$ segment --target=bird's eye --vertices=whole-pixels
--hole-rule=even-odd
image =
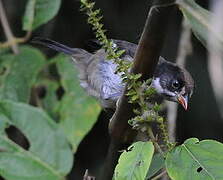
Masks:
[[[180,86],[180,85],[179,81],[176,80],[172,82],[172,86],[174,89],[178,89]]]

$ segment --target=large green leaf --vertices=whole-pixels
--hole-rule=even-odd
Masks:
[[[62,0],[28,0],[26,7],[25,13],[23,19],[23,30],[31,31],[43,24],[46,23],[54,17],[57,13],[60,7],[61,1]]]
[[[2,114],[0,114],[0,136],[4,134],[5,134],[5,127],[6,129],[9,125],[7,117],[6,117]]]
[[[0,136],[0,175],[9,180],[59,180],[64,179],[64,177],[71,169],[73,160],[73,156],[70,148],[65,136],[61,131],[59,127],[46,113],[41,110],[22,103],[17,103],[9,101],[0,101],[0,122],[7,120],[8,124],[13,125],[19,129],[27,138],[30,144],[29,150],[27,151],[22,148],[3,135]]]
[[[36,0],[28,0],[26,7],[25,13],[23,19],[23,30],[31,31],[32,29],[34,19],[35,7]]]
[[[4,93],[3,89],[5,88],[5,80],[9,73],[11,69],[12,63],[14,59],[14,55],[12,54],[3,54],[5,55],[1,55],[0,58],[0,97],[4,96],[3,95],[2,93]]]
[[[75,152],[79,144],[84,137],[92,127],[96,121],[100,111],[100,107],[96,101],[96,100],[88,96],[80,86],[78,78],[78,73],[70,59],[70,58],[63,56],[56,57],[57,65],[58,70],[61,77],[61,84],[65,91],[65,93],[58,107],[60,118],[60,125],[63,129],[73,147],[73,151]]]
[[[38,97],[37,101],[38,105],[44,109],[54,120],[58,120],[58,115],[56,111],[58,110],[56,109],[59,102],[58,94],[57,93],[59,86],[59,82],[51,79],[43,78],[45,77],[40,77],[40,78],[36,84],[35,83],[35,88],[38,89],[42,89],[42,92],[44,89],[44,93],[43,97]]]
[[[191,138],[186,140],[183,144],[175,148],[167,154],[166,161],[166,165],[169,176],[174,180],[189,180],[187,179],[196,180],[221,180],[223,176],[223,144],[213,140],[206,140],[200,141],[196,138]]]
[[[24,47],[20,48],[20,53],[17,55],[5,55],[0,57],[0,96],[1,99],[10,99],[14,101],[27,102],[29,101],[31,90],[31,88],[35,82],[38,74],[42,68],[45,62],[45,59],[43,55],[37,50],[33,48],[25,46],[27,47]]]
[[[196,36],[206,48],[207,44],[210,33],[212,34],[212,39],[213,37],[216,41],[215,42],[220,44],[222,48],[223,44],[223,37],[221,34],[217,33],[216,32],[216,31],[211,23],[212,14],[207,10],[198,5],[194,0],[179,0],[177,2],[184,16],[188,22],[191,26],[192,30]]]
[[[148,169],[149,169],[152,158],[154,151],[154,147],[152,143],[153,142],[136,142],[128,148],[128,150],[122,153],[119,159],[118,165],[117,165],[115,169],[115,173],[113,178],[116,180],[144,180],[147,174]]]

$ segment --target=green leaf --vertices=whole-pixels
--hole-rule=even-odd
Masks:
[[[56,81],[44,78],[41,78],[35,86],[37,88],[44,88],[45,92],[45,96],[39,99],[38,100],[40,107],[41,107],[46,111],[47,111],[50,116],[54,119],[56,120],[58,119],[57,108],[59,101],[57,93],[57,91],[59,87],[59,83]]]
[[[167,154],[166,161],[166,166],[168,174],[173,180],[186,180],[190,179],[197,180],[221,180],[223,176],[223,169],[222,171],[223,163],[223,144],[213,140],[206,140],[200,141],[196,138],[191,138],[187,140],[183,144],[175,148]]]
[[[212,14],[208,11],[200,6],[193,0],[180,0],[182,1],[177,1],[177,2],[179,5],[181,11],[188,22],[191,26],[192,30],[197,38],[198,38],[205,47],[207,47],[207,43],[209,36],[210,32],[213,36],[213,38],[217,41],[215,42],[221,44],[221,48],[223,45],[223,38],[221,34],[215,32],[214,28],[211,23]]]
[[[165,162],[163,156],[164,155],[159,154],[155,154],[152,159],[152,160],[149,170],[147,174],[147,178],[145,179],[150,179],[152,177],[160,170],[165,167]]]
[[[120,157],[119,160],[118,164],[115,169],[114,177],[112,177],[116,180],[144,180],[151,163],[153,154],[154,152],[154,148],[152,142],[136,142],[128,148],[128,150],[123,152]]]
[[[25,13],[23,19],[23,30],[30,31],[35,29],[41,25],[46,23],[50,20],[56,15],[59,10],[61,4],[61,0],[28,0],[26,7]]]
[[[33,48],[25,46],[27,47],[24,47],[20,48],[20,53],[17,55],[5,55],[0,57],[0,72],[1,70],[0,77],[0,99],[9,99],[14,101],[27,102],[29,101],[31,90],[31,88],[35,82],[38,74],[42,68],[45,63],[45,59],[43,55],[37,50]]]
[[[34,19],[35,7],[36,0],[28,0],[26,7],[25,13],[23,19],[23,30],[29,31],[33,30],[32,29]]]
[[[30,144],[28,152],[13,142],[5,136],[0,136],[0,173],[5,179],[12,180],[58,180],[65,179],[64,177],[71,169],[73,160],[73,156],[71,150],[67,141],[64,135],[61,131],[59,127],[46,113],[39,109],[22,103],[17,103],[9,101],[0,101],[0,122],[2,121],[2,117],[4,117],[4,122],[7,117],[8,123],[18,128],[27,138]]]
[[[99,113],[101,109],[96,100],[89,96],[84,92],[83,88],[80,87],[78,77],[78,73],[70,59],[70,58],[63,56],[57,56],[57,66],[59,73],[61,77],[61,84],[65,91],[65,93],[58,107],[58,111],[60,116],[60,125],[64,131],[73,147],[73,151],[75,152],[79,144],[92,127],[96,121]]]
[[[1,90],[4,86],[4,81],[5,79],[8,75],[10,71],[11,65],[14,59],[14,55],[12,54],[3,54],[5,55],[1,55],[0,58],[0,90],[1,92]],[[1,97],[1,93],[0,92],[0,97]]]
[[[4,134],[5,134],[5,127],[6,129],[9,125],[9,123],[7,117],[6,117],[2,114],[0,114],[0,136]]]

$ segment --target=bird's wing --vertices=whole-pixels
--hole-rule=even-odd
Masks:
[[[127,55],[131,57],[134,57],[137,47],[137,44],[136,44],[123,40],[110,39],[113,41],[115,47],[116,45],[119,50],[125,50],[124,56]],[[90,50],[95,52],[96,51],[102,48],[103,47],[101,43],[100,42],[100,41],[93,39],[87,41],[87,45],[90,49]]]
[[[112,39],[112,40],[117,46],[120,50],[125,50],[125,51],[124,55],[128,55],[129,56],[134,57],[136,50],[138,45],[127,41],[122,40],[118,40]]]
[[[71,48],[67,46],[57,42],[49,39],[39,38],[35,38],[33,41],[37,43],[48,47],[57,51],[62,52],[66,54],[71,55],[72,59],[75,63],[79,72],[80,85],[87,91],[89,95],[93,96],[100,100],[103,107],[106,108],[115,108],[116,102],[123,92],[124,86],[121,79],[120,74],[115,74],[116,66],[118,66],[111,61],[107,60],[107,55],[104,49],[100,49],[93,54],[90,53],[82,49],[76,48]],[[121,50],[122,48],[126,52],[120,57],[126,60],[132,61],[134,55],[137,47],[137,45],[126,41],[118,40],[112,40],[117,47]],[[95,45],[96,43],[98,48],[102,47],[98,41],[94,41]]]
[[[95,54],[90,57],[90,62],[87,67],[85,73],[87,77],[84,82],[85,88],[87,90],[88,94],[93,96],[100,100],[101,103],[104,108],[115,108],[115,106],[117,99],[121,96],[124,86],[122,83],[120,75],[116,74],[115,75],[116,66],[118,66],[111,61],[112,60],[107,60],[107,55],[104,50],[105,49],[99,49]]]
[[[95,60],[90,62],[91,63],[88,68],[89,69],[90,69],[87,74],[88,74],[88,84],[94,85],[89,88],[89,94],[90,94],[94,93],[100,97],[96,97],[101,100],[101,103],[103,107],[115,107],[116,103],[116,102],[122,94],[124,89],[125,84],[122,81],[120,74],[115,74],[116,69],[117,65],[112,62],[114,61],[108,60],[107,59],[107,55],[105,51],[106,50],[101,49],[97,51],[96,51],[94,55],[92,56]],[[132,61],[137,47],[137,45],[126,41],[118,40],[111,40],[113,41],[115,46],[116,46],[121,50],[125,50],[125,53],[120,57],[124,60]],[[92,67],[96,67],[95,63],[99,66],[92,71]],[[95,44],[99,43],[98,41],[94,41]],[[97,94],[94,92],[99,92],[101,93]],[[98,76],[98,78],[95,77]],[[97,63],[95,62],[98,61]]]

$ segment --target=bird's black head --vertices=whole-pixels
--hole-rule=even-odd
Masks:
[[[188,106],[188,101],[191,96],[193,93],[194,87],[194,83],[193,79],[190,74],[186,69],[180,67],[173,63],[171,63],[167,61],[162,58],[160,58],[159,62],[155,71],[153,80],[152,85],[156,90],[159,94],[160,94],[166,99],[170,101],[179,102],[186,110]]]

